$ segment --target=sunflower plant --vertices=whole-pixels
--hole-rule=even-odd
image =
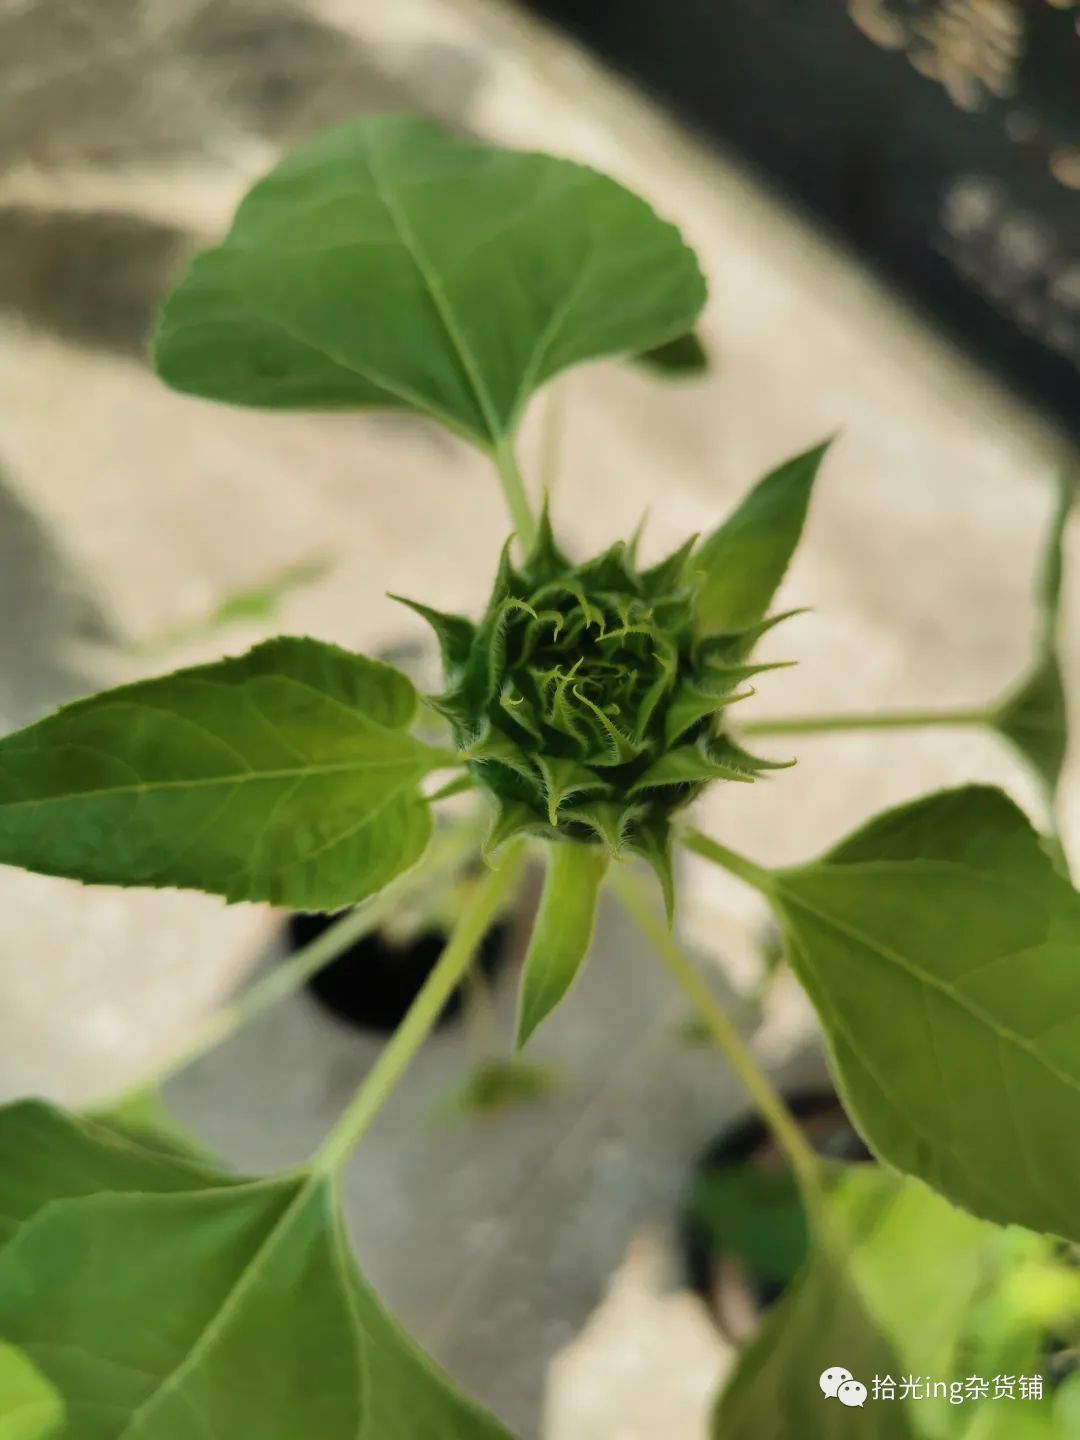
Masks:
[[[230,1031],[433,883],[484,857],[480,881],[470,880],[440,961],[331,1134],[299,1171],[251,1179],[231,1175],[174,1128],[148,1085],[87,1116],[28,1099],[0,1111],[0,1437],[22,1440],[200,1440],[212,1434],[286,1440],[507,1440],[503,1423],[457,1391],[401,1331],[360,1273],[343,1231],[336,1177],[438,1017],[531,856],[546,875],[520,981],[519,1046],[564,1002],[587,959],[600,892],[609,887],[642,929],[770,1126],[796,1181],[807,1228],[807,1259],[726,1380],[710,1426],[716,1440],[833,1436],[848,1403],[861,1406],[860,1434],[996,1436],[993,1400],[857,1394],[872,1377],[1026,1371],[1025,1436],[1080,1435],[1066,1364],[1080,1329],[1073,1251],[1080,1234],[1080,908],[1054,824],[1067,729],[1057,630],[1070,486],[1062,481],[1045,549],[1030,662],[1006,694],[963,710],[742,721],[742,702],[768,681],[757,643],[782,619],[772,603],[798,542],[827,446],[817,445],[768,473],[716,527],[649,565],[617,520],[607,550],[583,560],[518,469],[514,440],[532,395],[570,366],[613,355],[684,373],[706,363],[693,329],[707,294],[697,260],[676,229],[616,181],[564,159],[486,147],[414,118],[386,117],[346,124],[302,145],[249,191],[222,243],[198,256],[162,309],[153,358],[164,383],[205,400],[280,410],[397,409],[422,414],[490,457],[513,524],[482,614],[447,614],[430,595],[405,601],[432,627],[442,659],[443,688],[423,698],[394,666],[309,638],[278,637],[242,655],[92,695],[0,741],[0,862],[95,884],[194,888],[237,900],[344,914],[286,969],[241,995],[166,1071]],[[757,756],[752,737],[916,725],[991,726],[1033,769],[1045,803],[1035,823],[1001,791],[976,784],[912,800],[800,866],[771,869],[694,827],[692,804],[708,786],[753,783],[790,762]],[[786,960],[816,1006],[840,1096],[876,1160],[843,1168],[820,1160],[678,937],[678,848],[722,866],[766,897],[784,937]],[[822,1397],[816,1381],[840,1363],[857,1388]],[[436,827],[432,815],[465,793],[468,816]],[[498,1086],[524,1084],[506,1060]]]

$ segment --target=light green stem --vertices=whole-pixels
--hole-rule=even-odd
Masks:
[[[781,1148],[797,1180],[808,1219],[816,1225],[821,1217],[824,1197],[821,1164],[789,1109],[694,965],[658,914],[654,912],[631,877],[616,869],[610,880],[628,912],[654,948],[705,1024],[734,1074],[745,1088]]]
[[[511,442],[507,438],[494,447],[493,456],[512,522],[523,551],[527,553],[531,549],[536,533],[536,523],[516,460]]]
[[[775,736],[793,734],[814,734],[930,727],[961,727],[980,726],[993,720],[993,709],[985,707],[948,710],[855,713],[847,715],[810,715],[801,717],[762,719],[739,727],[740,736]]]
[[[563,389],[556,383],[548,387],[541,440],[541,455],[539,467],[539,476],[542,492],[549,501],[553,494],[558,476],[563,413]]]
[[[407,1069],[422,1044],[433,1029],[448,999],[461,981],[481,940],[500,910],[521,865],[523,851],[519,845],[508,852],[496,869],[487,874],[462,912],[441,955],[404,1018],[380,1054],[353,1099],[311,1163],[311,1169],[323,1172],[334,1171],[345,1161]]]
[[[420,865],[350,911],[289,958],[239,994],[233,1001],[211,1014],[179,1048],[149,1074],[104,1105],[109,1109],[160,1084],[224,1041],[263,1011],[300,989],[306,981],[408,904],[410,897],[421,885],[428,886],[433,878],[461,865],[467,852],[479,841],[475,826],[466,818],[436,838]]]
[[[771,872],[753,861],[694,828],[688,827],[679,832],[679,838],[685,847],[729,871],[766,896],[770,894],[774,884]]]

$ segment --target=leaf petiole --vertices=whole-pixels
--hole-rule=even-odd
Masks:
[[[854,713],[849,715],[814,715],[786,718],[766,718],[739,726],[739,734],[747,736],[775,736],[793,734],[816,734],[931,727],[974,727],[994,722],[996,706],[947,710]]]
[[[524,853],[520,845],[508,848],[497,867],[486,875],[462,912],[433,970],[331,1133],[311,1161],[311,1172],[328,1173],[341,1167],[399,1081],[437,1021],[448,999],[464,976],[478,946],[497,914],[518,874]]]
[[[616,867],[610,881],[624,907],[693,1005],[730,1067],[755,1104],[783,1152],[795,1175],[811,1229],[818,1227],[825,1207],[821,1164],[789,1109],[716,999],[699,972],[659,915],[655,913],[631,878]]]
[[[93,1106],[95,1112],[115,1109],[171,1077],[220,1044],[262,1012],[299,990],[308,980],[408,904],[410,898],[422,884],[426,888],[433,878],[456,869],[479,843],[479,834],[471,817],[465,817],[435,838],[421,862],[375,895],[341,915],[335,923],[228,1003],[208,1016],[178,1051],[119,1095]]]
[[[534,542],[536,534],[536,522],[510,440],[505,438],[496,444],[491,453],[496,467],[512,523],[524,553],[528,553]]]
[[[727,870],[766,896],[773,890],[773,879],[770,871],[691,826],[679,831],[679,838],[686,848]]]

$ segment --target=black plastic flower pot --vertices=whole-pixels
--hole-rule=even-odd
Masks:
[[[794,1176],[767,1128],[759,1118],[751,1117],[724,1131],[704,1153],[691,1175],[680,1217],[681,1242],[689,1283],[704,1300],[721,1331],[735,1344],[745,1340],[766,1308],[778,1301],[802,1264],[808,1250],[805,1218]],[[869,1152],[848,1119],[834,1091],[807,1091],[788,1098],[788,1105],[816,1152],[836,1161],[868,1160]]]
[[[432,926],[403,939],[378,930],[360,939],[306,982],[308,990],[324,1008],[342,1022],[364,1030],[388,1034],[398,1026],[438,960],[448,938],[444,930]],[[487,931],[476,956],[476,968],[488,983],[492,982],[510,958],[515,927],[513,917],[505,917]],[[337,921],[337,916],[298,913],[288,917],[286,939],[290,952],[301,949]],[[467,982],[453,991],[437,1022],[442,1026],[461,1015]]]

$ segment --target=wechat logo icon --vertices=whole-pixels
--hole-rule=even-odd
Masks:
[[[848,1407],[862,1407],[867,1397],[867,1389],[862,1383],[854,1379],[850,1371],[842,1367],[833,1366],[821,1373],[819,1380],[819,1386],[824,1396],[828,1399],[835,1398]]]

